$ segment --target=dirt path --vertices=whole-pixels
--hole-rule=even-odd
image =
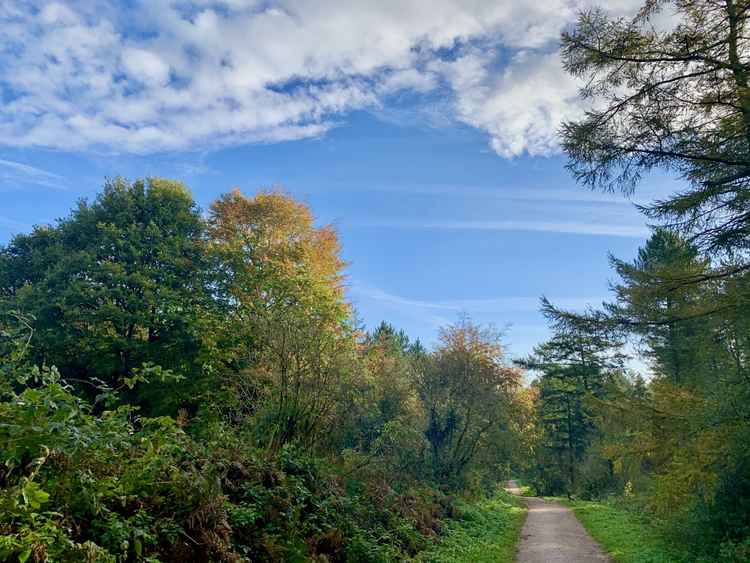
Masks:
[[[547,501],[534,497],[524,497],[528,508],[528,515],[521,533],[521,539],[517,554],[517,563],[585,563],[606,562],[611,561],[598,545],[588,534],[569,509],[556,502]],[[515,481],[508,481],[506,489],[513,494],[520,495],[521,489]]]

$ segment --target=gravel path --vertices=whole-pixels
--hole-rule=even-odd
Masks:
[[[594,563],[609,562],[609,558],[589,535],[570,510],[559,503],[534,497],[524,497],[528,510],[527,518],[521,533],[521,539],[517,554],[517,563]],[[513,494],[520,495],[521,489],[515,481],[508,481],[506,489]]]

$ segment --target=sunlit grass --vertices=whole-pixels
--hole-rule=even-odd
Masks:
[[[460,516],[449,522],[447,532],[441,541],[432,548],[420,554],[418,561],[436,563],[509,563],[514,560],[516,549],[526,512],[525,508],[520,500],[500,490],[494,497],[474,504],[458,503]]]
[[[583,501],[568,501],[564,499],[556,499],[571,508],[579,520],[591,535],[610,555],[616,563],[683,563],[691,560],[686,554],[678,552],[672,545],[641,517],[612,503]]]

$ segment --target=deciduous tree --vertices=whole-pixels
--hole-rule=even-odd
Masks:
[[[32,361],[57,366],[64,378],[95,396],[98,382],[117,388],[145,364],[158,366],[188,380],[182,387],[152,392],[146,403],[171,409],[195,395],[204,365],[211,360],[205,354],[204,341],[210,336],[208,312],[211,306],[205,278],[202,219],[189,191],[179,183],[153,178],[130,183],[122,179],[109,180],[93,202],[81,201],[73,213],[53,226],[39,226],[29,235],[17,235],[7,247],[0,249],[0,280],[3,309],[17,311],[33,320]]]

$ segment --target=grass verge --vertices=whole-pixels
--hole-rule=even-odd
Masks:
[[[682,563],[695,560],[689,559],[687,554],[675,551],[673,546],[641,517],[613,503],[585,501],[569,501],[565,499],[554,499],[570,507],[591,536],[602,546],[617,563]]]
[[[536,492],[533,486],[523,478],[514,478],[516,482],[521,489],[521,496],[536,496]]]
[[[459,512],[457,517],[447,522],[447,532],[441,541],[419,555],[416,561],[434,563],[509,563],[513,561],[522,526],[525,518],[526,510],[521,500],[501,490],[494,497],[474,503],[459,502],[457,507]]]

